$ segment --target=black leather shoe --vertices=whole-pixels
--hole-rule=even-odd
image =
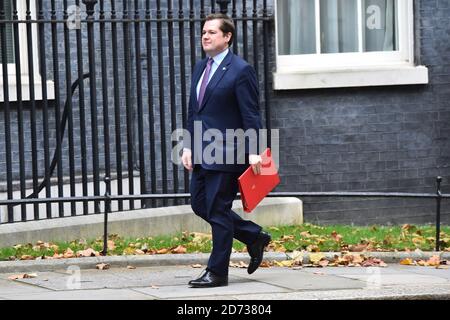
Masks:
[[[261,231],[256,240],[252,245],[248,245],[247,248],[248,252],[250,255],[251,259],[249,265],[247,269],[248,273],[251,274],[259,267],[263,259],[264,248],[270,243],[271,239],[271,235],[263,231]]]
[[[205,273],[200,277],[197,279],[189,281],[189,285],[194,288],[207,288],[223,286],[227,286],[228,284],[228,276],[222,276],[222,277],[215,274],[209,270],[206,269]]]

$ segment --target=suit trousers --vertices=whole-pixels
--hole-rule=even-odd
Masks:
[[[201,165],[195,165],[193,171],[190,184],[191,196],[191,205],[194,213],[206,221],[211,225],[213,248],[209,259],[207,269],[220,276],[224,276],[228,275],[229,262],[232,248],[233,238],[237,239],[247,245],[252,244],[257,238],[262,229],[260,226],[251,221],[245,220],[232,210],[232,204],[237,195],[238,189],[238,178],[241,173],[233,172],[226,172],[207,170],[201,167]]]

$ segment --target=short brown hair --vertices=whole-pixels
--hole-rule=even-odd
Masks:
[[[222,22],[219,28],[224,34],[231,33],[231,37],[228,43],[229,47],[230,46],[232,45],[235,32],[235,28],[233,20],[225,14],[221,13],[212,13],[214,14],[209,14],[205,19],[205,21],[218,20],[222,20]]]

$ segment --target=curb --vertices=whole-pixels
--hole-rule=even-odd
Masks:
[[[123,268],[128,266],[141,267],[164,266],[187,265],[199,264],[206,265],[209,258],[210,253],[202,253],[200,254],[174,254],[150,255],[106,256],[49,260],[4,261],[0,261],[0,273],[40,272],[61,270],[65,270],[76,267],[80,269],[95,269],[97,264],[102,263],[108,264],[113,268]],[[380,259],[386,263],[398,263],[402,260],[408,258],[415,260],[427,260],[437,254],[441,260],[450,260],[450,252],[365,252],[352,252],[349,254],[360,255]],[[271,252],[264,253],[264,260],[273,261],[281,261],[290,259],[285,253]],[[232,253],[230,260],[233,262],[249,262],[249,255],[246,253]],[[322,252],[325,258],[329,260],[333,259],[335,255],[341,256],[341,252]],[[310,252],[303,252],[303,264],[309,263]]]

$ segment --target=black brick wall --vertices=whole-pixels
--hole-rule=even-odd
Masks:
[[[424,85],[281,91],[273,92],[271,99],[273,128],[280,128],[280,173],[283,181],[276,191],[341,191],[436,192],[435,176],[443,176],[443,192],[450,193],[450,85],[450,57],[448,53],[450,49],[450,8],[449,1],[415,1],[417,60],[429,68],[430,83]],[[306,222],[333,224],[338,223],[373,224],[418,223],[431,223],[435,221],[435,200],[391,199],[309,198],[304,198],[304,216]],[[448,201],[443,203],[443,222],[450,223]]]
[[[435,192],[435,176],[440,175],[444,178],[443,191],[450,194],[450,85],[450,41],[450,1],[415,1],[416,25],[416,60],[429,68],[430,81],[428,85],[280,91],[269,91],[272,127],[280,130],[280,171],[282,182],[276,191],[380,191]],[[435,207],[433,200],[392,199],[307,198],[303,198],[305,222],[318,223],[350,223],[359,224],[430,223],[434,221]],[[99,133],[100,166],[103,171],[104,148],[103,141],[100,59],[98,25],[96,25],[96,37],[99,113],[98,117]],[[152,35],[153,57],[154,104],[155,118],[159,120],[159,109],[156,29],[153,23]],[[163,28],[165,101],[166,121],[170,120],[170,109],[167,38],[167,27]],[[74,97],[76,168],[79,173],[81,167],[78,92]],[[19,178],[16,114],[14,103],[11,112],[13,139],[13,177]],[[111,161],[115,168],[114,107],[112,79],[108,89],[112,156]],[[85,80],[87,138],[88,144],[88,166],[92,168],[92,156],[90,123],[89,82]],[[38,104],[38,161],[41,176],[43,171],[42,105]],[[143,79],[145,148],[149,151],[147,85]],[[60,42],[60,74],[63,102],[65,99],[63,33],[61,28],[58,34]],[[0,181],[5,182],[5,132],[0,130]],[[176,62],[176,81],[177,127],[181,126],[181,103],[179,66]],[[71,32],[72,79],[76,78],[77,69],[75,35]],[[131,39],[132,93],[137,91],[133,35]],[[261,89],[263,85],[262,29],[259,25],[259,74]],[[275,71],[274,30],[272,25],[269,36],[270,50],[270,70]],[[31,178],[31,141],[25,139],[27,177]],[[121,71],[120,82],[122,115],[121,124],[125,130],[124,77]],[[126,134],[124,130],[121,137],[123,170],[127,167]],[[119,62],[121,70],[124,68],[122,30],[119,26]],[[185,34],[188,87],[190,78],[189,34]],[[158,192],[161,191],[161,154],[156,154]],[[450,201],[443,201],[443,222],[450,223]],[[87,50],[87,34],[83,32],[84,72],[88,71]],[[50,116],[50,151],[55,147],[54,119]],[[67,135],[64,141],[63,161],[64,173],[68,174]],[[25,109],[25,135],[30,136],[29,109]],[[133,120],[137,127],[136,99],[134,93],[131,102]],[[175,25],[174,47],[177,56],[179,51],[177,26]],[[155,126],[157,151],[160,145],[159,122]],[[53,79],[52,61],[50,57],[47,63],[49,79]],[[142,55],[143,78],[146,78],[146,57],[144,51]],[[172,184],[171,163],[168,163],[169,193]],[[254,61],[252,43],[249,44],[249,62]],[[166,123],[166,140],[170,142],[170,123]],[[137,160],[137,136],[134,132],[135,164]],[[0,112],[0,129],[4,128],[4,114]],[[146,154],[146,171],[149,178],[149,154]],[[46,31],[46,43],[51,44],[51,33]],[[111,76],[111,53],[108,57],[108,72]],[[264,118],[264,94],[261,90],[262,113]],[[183,185],[181,167],[179,173],[180,191]],[[116,1],[120,18],[121,1]],[[54,107],[50,104],[50,114],[54,115]],[[273,1],[268,1],[271,14]],[[167,153],[169,157],[170,146],[168,142]],[[242,42],[238,51],[242,54]],[[142,50],[146,42],[142,39]],[[249,27],[250,42],[252,31]],[[129,1],[131,9],[134,1]],[[62,1],[55,1],[61,6]]]

